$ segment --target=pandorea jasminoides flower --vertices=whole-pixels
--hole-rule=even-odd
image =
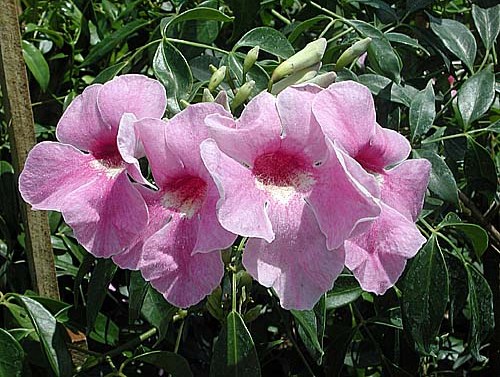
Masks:
[[[127,173],[140,182],[144,182],[135,156],[140,157],[140,145],[137,141],[131,125],[136,118],[151,117],[162,117],[166,104],[165,90],[160,83],[141,75],[123,75],[103,85],[97,84],[87,87],[81,95],[77,96],[64,113],[58,124],[56,132],[59,142],[43,142],[35,146],[29,155],[20,178],[20,191],[24,199],[35,209],[61,211],[67,223],[73,228],[75,236],[81,244],[93,254],[99,257],[107,257],[121,252],[142,230],[147,222],[148,214],[144,200],[128,178]]]
[[[203,142],[201,148],[202,158],[218,187],[221,197],[217,207],[219,221],[225,229],[249,238],[243,256],[243,263],[248,272],[263,285],[274,288],[284,308],[311,309],[322,294],[332,287],[334,281],[343,268],[344,260],[343,241],[357,230],[366,229],[369,222],[379,215],[380,209],[370,193],[377,195],[378,188],[374,178],[366,172],[353,160],[325,138],[311,111],[312,99],[322,89],[313,85],[304,85],[286,89],[275,97],[265,91],[249,102],[239,119],[235,121],[231,115],[210,115],[205,120],[213,138]]]
[[[326,135],[340,145],[352,157],[377,178],[381,193],[381,214],[365,233],[352,237],[345,243],[346,265],[353,273],[364,290],[382,294],[395,283],[403,271],[407,260],[415,255],[423,244],[425,240],[414,224],[422,208],[425,191],[429,180],[430,164],[427,160],[419,159],[400,162],[407,158],[411,149],[407,140],[395,131],[383,128],[376,123],[375,111],[372,95],[366,87],[350,81],[333,84],[327,89],[317,95],[313,104],[313,113]],[[389,170],[386,168],[397,165]]]
[[[208,137],[208,131],[203,122],[208,114],[227,114],[221,105],[213,103],[204,103],[190,106],[167,122],[156,119],[143,119],[135,122],[135,129],[143,144],[158,191],[140,188],[149,209],[149,224],[136,239],[125,253],[114,257],[115,262],[123,267],[141,270],[143,276],[171,303],[179,307],[187,307],[197,303],[220,284],[224,271],[220,250],[231,246],[237,236],[222,228],[216,217],[216,204],[219,198],[218,190],[200,157],[200,143]]]

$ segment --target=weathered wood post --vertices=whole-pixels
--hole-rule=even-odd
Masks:
[[[35,143],[34,123],[26,69],[22,54],[18,12],[18,2],[14,0],[0,0],[0,78],[4,107],[8,124],[8,129],[15,172],[17,179],[23,167],[28,153]],[[34,290],[41,295],[57,299],[59,298],[59,293],[55,270],[54,259],[50,237],[50,231],[47,213],[42,211],[32,211],[20,197],[20,208],[26,234],[26,249],[32,282]]]

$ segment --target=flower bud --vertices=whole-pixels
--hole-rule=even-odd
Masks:
[[[248,72],[252,67],[257,60],[259,55],[259,50],[260,50],[259,46],[255,46],[250,50],[249,51],[245,57],[243,65],[243,70],[244,72]]]
[[[275,95],[279,93],[289,86],[297,84],[303,83],[314,78],[321,65],[321,62],[310,67],[307,67],[288,76],[272,86],[271,93]]]
[[[214,102],[219,104],[223,106],[227,111],[231,111],[230,110],[229,102],[227,94],[225,90],[221,90],[216,96],[214,100]]]
[[[368,37],[357,42],[343,52],[339,58],[336,63],[335,70],[338,71],[353,62],[357,58],[367,51],[372,39]]]
[[[315,84],[323,88],[326,88],[336,81],[337,76],[335,72],[328,72],[323,74],[315,76],[315,77],[307,81],[309,83]]]
[[[235,109],[243,103],[250,95],[255,85],[255,81],[252,80],[247,82],[239,88],[236,94],[233,99],[231,106],[232,111],[233,110]]]
[[[326,49],[327,43],[326,39],[321,38],[308,44],[301,50],[280,64],[274,71],[272,75],[271,79],[274,83],[286,76],[311,66],[320,62]]]
[[[209,89],[205,88],[203,91],[202,98],[202,102],[214,102],[215,100],[214,96],[211,93]]]
[[[213,73],[210,79],[208,84],[208,88],[211,92],[215,90],[223,81],[225,79],[227,67],[225,66],[221,66]]]

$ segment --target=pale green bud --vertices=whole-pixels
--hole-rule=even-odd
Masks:
[[[248,72],[253,66],[257,60],[259,55],[259,50],[260,50],[259,46],[255,46],[250,50],[249,51],[245,57],[243,67],[244,72]]]
[[[315,84],[323,88],[326,88],[336,81],[337,76],[335,72],[328,72],[323,74],[315,76],[315,77],[307,81],[308,83]]]
[[[275,84],[273,84],[272,88],[271,93],[276,95],[282,91],[286,88],[292,85],[303,83],[314,78],[317,74],[317,73],[322,63],[318,63],[313,66],[305,68],[294,73],[286,77]]]
[[[218,68],[212,64],[210,64],[209,67],[210,73],[212,74],[216,72]]]
[[[202,98],[202,102],[214,102],[215,100],[214,96],[211,93],[209,89],[205,88],[203,91]]]
[[[343,52],[339,58],[336,63],[335,70],[338,71],[343,68],[350,64],[361,55],[366,52],[372,40],[372,39],[368,37],[357,42]]]
[[[187,101],[183,99],[182,98],[179,102],[180,105],[182,109],[184,109],[188,107],[189,105],[190,107],[190,103]]]
[[[239,88],[231,104],[231,109],[233,110],[235,109],[242,104],[247,100],[255,86],[255,81],[252,80],[247,82]]]
[[[284,77],[316,64],[320,62],[326,49],[327,43],[326,39],[320,38],[315,41],[309,43],[301,50],[280,64],[274,71],[271,78],[272,82],[276,82]]]
[[[225,66],[221,66],[213,73],[209,81],[208,85],[208,89],[212,92],[224,81],[226,74],[227,67]]]

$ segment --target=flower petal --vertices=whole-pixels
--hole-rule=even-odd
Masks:
[[[370,141],[358,154],[355,158],[367,169],[378,172],[380,172],[386,167],[400,162],[404,160],[408,157],[411,150],[411,145],[405,137],[397,132],[392,130],[383,128],[377,124],[375,134]]]
[[[156,80],[151,79],[143,75],[135,74],[128,74],[117,77],[103,85],[97,97],[97,103],[103,120],[112,128],[116,130],[124,113],[131,113],[135,115],[137,119],[148,117],[157,118],[161,118],[165,112],[166,104],[166,98],[165,89],[161,83]]]
[[[38,144],[31,150],[19,179],[19,190],[24,200],[32,205],[33,209],[44,210],[62,210],[69,194],[84,185],[97,180],[97,172],[92,166],[94,159],[91,155],[83,153],[71,145],[54,142],[43,142]]]
[[[221,198],[217,204],[217,216],[222,226],[229,231],[247,237],[259,237],[271,242],[274,238],[274,233],[266,210],[267,194],[256,187],[255,179],[249,170],[220,151],[214,140],[208,139],[201,144],[201,156],[206,166],[217,186]]]
[[[198,223],[193,219],[182,218],[174,214],[171,221],[146,241],[144,245],[142,259],[140,263],[140,269],[145,279],[150,282],[154,288],[161,292],[167,301],[176,306],[185,308],[197,303],[210,293],[220,284],[224,271],[224,266],[219,252],[203,253],[192,254],[198,234]]]
[[[286,204],[272,201],[269,207],[269,215],[276,233],[276,238],[272,243],[268,243],[264,240],[253,238],[248,241],[243,254],[243,263],[248,272],[265,287],[273,287],[280,299],[281,306],[286,309],[308,310],[312,308],[323,293],[332,288],[334,281],[343,269],[344,259],[344,253],[342,248],[331,251],[326,249],[326,240],[319,227],[313,213],[300,195],[297,195]]]
[[[426,190],[430,177],[431,163],[425,159],[412,159],[404,162],[392,169],[384,172],[382,176],[383,180],[382,186],[381,199],[388,205],[395,209],[411,221],[416,221],[422,209]]]
[[[351,270],[363,289],[378,294],[382,294],[395,283],[404,270],[406,259],[412,258],[426,241],[412,222],[386,204],[381,204],[382,211],[380,217],[374,222],[368,231],[345,242],[346,266]]]
[[[311,162],[322,161],[327,153],[327,146],[325,142],[324,134],[312,113],[312,103],[315,97],[322,89],[315,85],[308,84],[289,87],[281,92],[277,97],[277,106],[279,114],[283,127],[283,136],[282,147],[286,150],[290,152],[300,153],[307,156]]]
[[[367,173],[354,161],[340,151],[333,143],[329,142],[330,153],[329,157],[322,165],[317,168],[316,182],[310,194],[306,199],[310,205],[318,221],[320,228],[327,238],[327,247],[331,250],[340,247],[347,238],[355,232],[366,229],[364,223],[373,221],[380,214],[380,209],[373,196],[377,192],[376,183],[373,177]]]
[[[98,257],[109,257],[123,251],[147,225],[148,217],[147,208],[143,198],[129,180],[125,172],[116,173],[103,170],[97,175],[98,179],[87,184],[74,191],[67,196],[67,202],[72,204],[65,206],[62,212],[67,224],[72,227],[76,238],[89,252]]]
[[[58,123],[56,130],[57,139],[63,143],[70,144],[84,151],[99,152],[112,148],[115,142],[116,130],[112,128],[104,122],[99,112],[97,101],[98,94],[103,87],[100,83],[89,86],[79,95],[74,99],[65,111]]]
[[[312,106],[314,115],[319,123],[324,132],[328,137],[337,142],[347,151],[350,156],[355,158],[358,154],[369,142],[371,138],[375,133],[376,118],[373,98],[368,88],[353,81],[344,81],[331,85],[326,89],[317,94]]]
[[[247,165],[252,167],[255,158],[262,154],[278,149],[281,142],[281,122],[276,107],[276,98],[267,92],[263,92],[250,101],[244,110],[240,118],[236,122],[229,116],[224,116],[220,114],[210,115],[204,120],[209,129],[211,137],[215,139],[217,143],[223,152],[234,159]]]

